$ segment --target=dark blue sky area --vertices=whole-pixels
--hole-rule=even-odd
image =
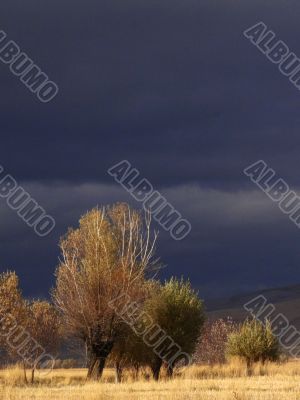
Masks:
[[[126,159],[192,223],[192,233],[181,242],[174,241],[168,233],[161,232],[158,252],[166,266],[161,278],[175,275],[189,277],[203,297],[216,297],[268,287],[300,283],[300,230],[242,173],[245,167],[259,159],[263,160],[296,191],[300,188],[300,93],[257,48],[243,36],[243,31],[262,20],[300,58],[300,2],[288,0],[245,1],[237,0],[148,0],[70,1],[2,0],[0,5],[1,27],[59,87],[59,93],[52,102],[42,104],[10,71],[7,65],[0,63],[0,131],[1,135],[0,164],[56,219],[56,227],[48,238],[39,238],[1,199],[0,204],[0,270],[15,269],[21,278],[21,283],[27,296],[45,296],[55,280],[53,274],[58,261],[58,241],[69,225],[75,226],[81,214],[92,207],[117,201],[127,201],[136,207],[141,207],[107,174],[107,169],[120,160]]]

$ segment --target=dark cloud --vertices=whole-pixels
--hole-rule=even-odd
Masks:
[[[183,185],[161,190],[168,200],[183,216],[191,222],[192,230],[188,237],[178,243],[155,222],[154,228],[159,230],[158,252],[165,267],[161,272],[162,279],[175,275],[189,277],[195,286],[201,288],[201,294],[207,297],[219,297],[224,294],[273,285],[294,283],[297,278],[300,255],[296,250],[299,230],[264,193],[253,190],[235,192],[201,188],[194,185]],[[58,245],[59,237],[65,233],[68,226],[77,226],[79,216],[96,206],[124,200],[139,209],[142,205],[136,201],[122,188],[114,184],[52,185],[43,185],[24,182],[24,188],[56,219],[56,226],[53,232],[46,238],[37,237],[32,229],[25,225],[13,211],[7,209],[7,205],[2,203],[0,209],[2,221],[0,232],[2,261],[6,263],[5,267],[16,267],[22,278],[27,294],[43,295],[54,282],[54,271],[58,261],[59,250]]]
[[[262,158],[295,188],[300,186],[298,170],[300,145],[299,124],[300,92],[241,34],[245,29],[261,20],[296,53],[300,56],[299,33],[300,4],[295,0],[239,1],[234,0],[138,1],[54,0],[50,2],[3,0],[0,6],[1,28],[58,84],[60,91],[53,103],[41,104],[10,72],[6,65],[0,63],[0,81],[1,133],[0,162],[21,183],[25,183],[55,215],[57,227],[49,239],[38,238],[8,209],[1,205],[1,265],[14,267],[22,275],[27,294],[45,294],[50,285],[58,254],[57,241],[68,225],[75,224],[81,214],[96,204],[131,199],[122,189],[111,186],[113,180],[105,171],[121,159],[127,159],[148,179],[176,203],[180,212],[190,218],[193,226],[190,236],[178,244],[163,233],[159,250],[169,267],[164,270],[164,276],[183,273],[208,294],[235,292],[261,286],[281,285],[297,280],[299,231],[268,199],[262,199],[242,172],[245,166]]]

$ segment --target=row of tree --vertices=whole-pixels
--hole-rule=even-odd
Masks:
[[[126,204],[118,204],[111,207],[93,210],[82,217],[79,222],[79,228],[70,230],[60,243],[62,254],[61,262],[56,271],[56,286],[52,293],[54,303],[63,317],[65,330],[70,336],[78,338],[85,343],[88,362],[88,378],[99,380],[108,357],[114,357],[120,378],[122,366],[129,363],[140,365],[146,363],[152,368],[154,378],[158,379],[162,359],[145,344],[145,338],[139,337],[123,317],[123,310],[128,307],[128,303],[134,305],[140,314],[139,324],[148,326],[149,317],[160,333],[164,332],[184,352],[192,352],[204,321],[203,304],[188,282],[173,279],[162,286],[155,278],[161,264],[155,255],[156,233],[151,231],[151,219],[149,213],[144,214],[132,209]],[[159,351],[166,352],[170,344],[166,339]],[[171,375],[173,365],[168,369]]]
[[[59,346],[61,335],[61,330],[60,317],[57,311],[53,305],[46,301],[37,300],[29,301],[23,298],[19,285],[19,280],[15,272],[5,272],[0,275],[0,351],[2,355],[2,360],[13,361],[20,361],[23,363],[25,380],[27,383],[26,368],[31,367],[31,380],[33,383],[34,377],[34,372],[37,366],[42,360],[46,354],[56,354]]]
[[[127,204],[118,204],[104,209],[93,209],[81,218],[77,229],[70,229],[60,242],[61,254],[61,261],[56,271],[56,287],[51,291],[52,303],[41,301],[28,302],[22,298],[17,276],[10,272],[1,275],[0,292],[1,316],[12,315],[20,327],[45,349],[47,353],[54,353],[60,337],[82,342],[86,348],[88,373],[88,379],[99,379],[108,358],[116,364],[118,381],[125,366],[134,366],[137,371],[140,366],[149,365],[152,371],[154,378],[158,379],[160,370],[168,355],[178,348],[181,353],[192,354],[201,330],[204,320],[203,304],[191,287],[190,283],[173,278],[162,285],[155,277],[160,267],[159,261],[155,256],[155,246],[157,234],[150,229],[151,219],[149,214],[143,214],[132,209]],[[124,309],[134,305],[139,328],[143,335],[137,335],[136,330],[128,321],[124,320]],[[7,342],[6,328],[2,318],[2,346],[12,357],[16,351]],[[172,374],[174,365],[181,359],[175,359],[168,365],[168,374]],[[155,351],[149,341],[158,343],[160,348]],[[149,340],[144,340],[147,332]],[[49,328],[50,318],[53,325]],[[152,325],[149,330],[149,319]]]
[[[101,209],[93,209],[81,218],[77,229],[70,229],[60,242],[61,260],[56,271],[56,284],[51,292],[52,302],[40,301],[27,301],[23,299],[16,274],[11,271],[0,275],[0,326],[1,330],[0,345],[11,358],[26,352],[6,339],[14,333],[14,343],[21,339],[16,337],[15,331],[18,327],[43,348],[46,353],[56,355],[61,338],[77,343],[81,342],[85,346],[89,379],[99,379],[108,360],[115,365],[117,381],[121,381],[123,368],[130,367],[138,371],[140,367],[147,366],[151,368],[154,378],[158,379],[162,365],[166,365],[168,374],[172,375],[174,366],[183,362],[181,357],[176,357],[176,354],[186,354],[185,364],[189,355],[195,354],[194,359],[204,361],[205,353],[209,354],[206,361],[221,362],[225,359],[225,346],[231,354],[242,352],[237,347],[239,331],[233,330],[233,324],[226,321],[219,321],[212,325],[205,324],[203,303],[188,282],[173,278],[162,285],[156,278],[161,263],[155,256],[156,233],[151,231],[151,222],[150,213],[143,214],[130,208],[127,204],[118,204]],[[16,322],[14,327],[7,328],[7,315],[12,315]],[[32,381],[37,363],[32,363]],[[203,332],[202,341],[198,339]]]

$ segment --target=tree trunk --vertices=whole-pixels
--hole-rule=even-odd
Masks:
[[[173,366],[168,364],[167,367],[167,376],[170,378],[172,378],[174,370]]]
[[[34,367],[31,371],[31,384],[35,383],[34,382],[34,378],[35,370]]]
[[[24,361],[23,365],[24,379],[25,384],[29,384],[28,383],[26,372],[26,365]]]
[[[87,379],[91,379],[93,374],[93,369],[94,371],[95,364],[97,360],[95,355],[89,353],[87,362],[88,370]]]
[[[162,365],[162,360],[160,358],[156,358],[151,367],[152,372],[154,380],[158,381],[159,379],[160,370]]]
[[[91,344],[87,346],[88,350],[88,370],[87,379],[92,380],[98,380],[101,378],[105,365],[106,360],[112,349],[113,345],[113,341],[107,341],[105,342],[100,342]]]
[[[138,380],[139,371],[140,367],[139,364],[137,364],[133,366],[134,370],[134,380]]]
[[[117,383],[121,383],[122,379],[122,369],[121,364],[120,362],[116,362],[115,367],[115,382]]]
[[[247,368],[247,376],[251,376],[252,374],[252,364],[253,366],[252,360],[248,359],[246,360]]]
[[[95,380],[99,380],[102,376],[106,361],[107,356],[105,357],[97,358],[96,362],[94,366],[93,372],[93,376]]]
[[[103,371],[105,366],[106,358],[102,357],[94,356],[91,361],[89,365],[88,370],[87,379],[94,380],[99,380],[102,376]]]

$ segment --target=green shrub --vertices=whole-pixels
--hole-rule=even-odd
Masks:
[[[236,356],[245,360],[249,369],[253,363],[260,361],[264,363],[266,360],[274,361],[278,360],[280,354],[278,341],[276,337],[272,332],[270,321],[266,321],[265,325],[261,322],[253,319],[251,320],[246,320],[237,330],[237,331],[229,335],[227,345],[227,354],[231,356]]]

